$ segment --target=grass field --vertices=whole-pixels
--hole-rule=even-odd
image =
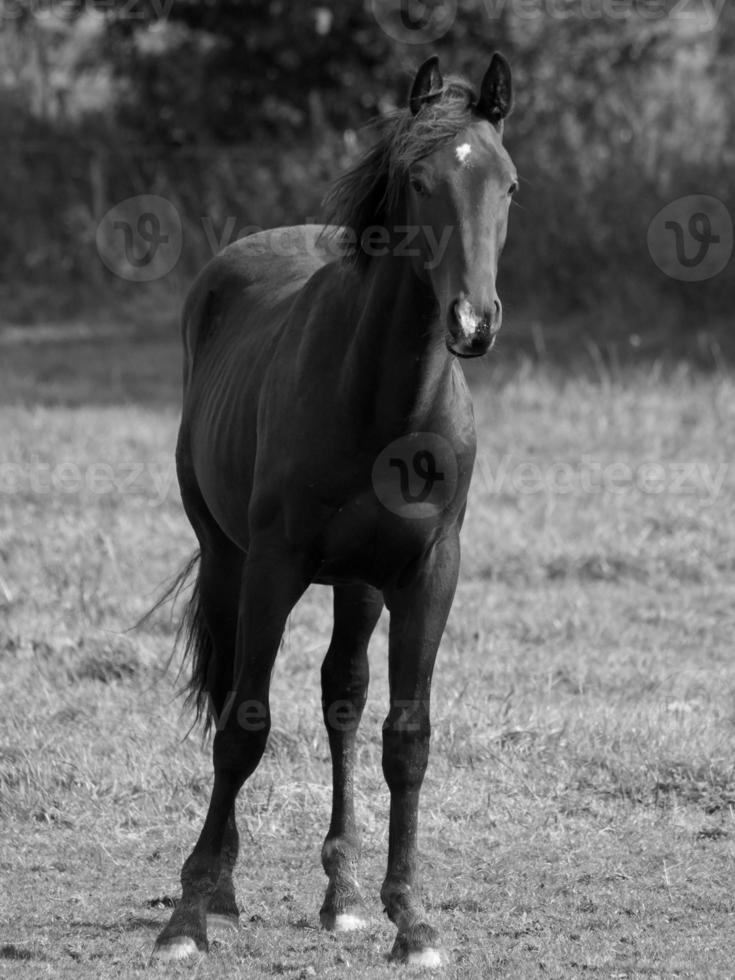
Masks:
[[[474,372],[480,452],[465,530],[462,578],[435,674],[432,756],[422,799],[421,836],[425,898],[448,951],[447,977],[732,977],[735,954],[735,666],[735,379],[649,364],[611,373],[602,366],[574,374],[517,360],[504,364],[502,354]],[[372,687],[359,742],[358,816],[363,832],[362,882],[372,917],[368,932],[336,938],[317,928],[324,884],[318,855],[330,812],[328,751],[319,711],[318,668],[330,634],[329,593],[312,588],[292,616],[274,676],[274,727],[267,755],[238,803],[243,847],[238,876],[243,925],[237,937],[214,943],[210,957],[191,967],[148,967],[149,950],[178,890],[178,871],[201,826],[210,784],[210,753],[181,711],[175,670],[165,671],[177,620],[164,610],[141,632],[128,631],[195,544],[178,502],[171,459],[176,429],[179,355],[173,342],[0,348],[0,881],[0,975],[16,978],[129,976],[395,978],[401,972],[385,961],[394,936],[377,898],[386,860],[388,797],[380,770],[380,726],[387,702],[385,621],[381,621],[371,649]]]

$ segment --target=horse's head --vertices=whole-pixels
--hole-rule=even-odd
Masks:
[[[450,139],[441,139],[437,147],[431,135],[441,131],[445,113],[457,113],[456,85],[445,84],[434,56],[418,69],[409,100],[412,119],[406,140],[415,145],[424,141],[429,152],[411,160],[404,173],[407,223],[420,229],[420,254],[414,258],[415,273],[432,286],[446,333],[447,348],[462,358],[482,355],[490,348],[501,325],[502,309],[496,286],[498,262],[505,241],[510,203],[517,186],[517,175],[512,160],[502,144],[503,122],[512,106],[511,71],[506,59],[495,53],[482,83],[479,99],[463,109],[466,119],[460,129],[447,127]]]

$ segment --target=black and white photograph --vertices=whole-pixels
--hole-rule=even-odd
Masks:
[[[732,978],[735,937],[735,5],[721,0],[0,0],[0,978],[382,980]]]

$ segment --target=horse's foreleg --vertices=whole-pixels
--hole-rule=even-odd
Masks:
[[[437,543],[410,580],[385,591],[385,595],[390,614],[389,666],[390,709],[383,728],[383,770],[390,792],[389,856],[387,874],[381,890],[381,897],[387,914],[397,927],[398,933],[391,955],[392,959],[418,965],[439,966],[441,962],[439,938],[433,927],[429,925],[420,895],[417,861],[417,839],[419,795],[428,760],[430,732],[430,687],[435,658],[456,588],[459,563],[458,533],[454,532]]]
[[[366,584],[334,587],[334,625],[330,645],[322,666],[322,706],[331,752],[333,777],[333,793],[331,822],[322,850],[322,863],[329,880],[320,915],[322,925],[327,929],[341,931],[359,928],[365,924],[363,904],[356,875],[360,846],[355,821],[353,796],[356,735],[367,696],[369,673],[367,654],[369,640],[383,607],[383,600],[380,592]]]
[[[288,614],[305,587],[295,563],[270,550],[259,559],[254,548],[243,567],[233,680],[230,694],[220,715],[213,745],[214,783],[207,815],[199,839],[181,871],[182,899],[156,942],[154,957],[164,959],[180,959],[208,949],[206,917],[227,860],[224,852],[233,841],[231,820],[236,797],[243,784],[256,768],[264,752],[270,727],[269,689],[271,672]]]
[[[234,806],[228,818],[221,851],[221,867],[216,887],[208,902],[206,919],[208,934],[217,929],[224,930],[237,929],[239,922],[239,912],[233,879],[233,873],[239,850],[239,837],[236,824]]]

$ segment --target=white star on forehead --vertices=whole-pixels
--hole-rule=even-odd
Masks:
[[[465,143],[456,147],[455,152],[457,158],[460,163],[466,163],[471,155],[472,149],[469,143]]]

